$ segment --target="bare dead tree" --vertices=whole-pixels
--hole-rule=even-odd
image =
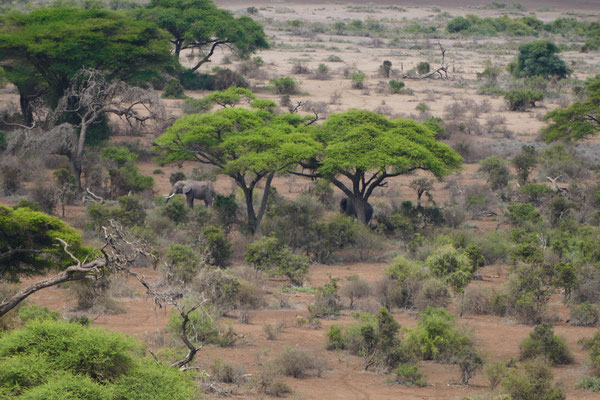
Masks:
[[[558,186],[557,181],[563,176],[561,175],[558,176],[554,178],[550,177],[547,176],[546,179],[551,182],[552,186],[552,188],[555,192],[560,193],[564,192],[568,192],[568,190],[566,187],[562,187]]]
[[[441,62],[439,67],[427,73],[422,75],[414,76],[406,74],[402,74],[402,78],[409,79],[427,79],[432,77],[438,74],[441,79],[448,80],[448,74],[449,64],[446,63],[445,58],[446,50],[440,42],[438,42],[439,47],[441,52]]]
[[[77,73],[72,79],[71,84],[59,102],[52,116],[52,121],[57,121],[64,114],[77,114],[79,122],[76,127],[79,132],[78,138],[69,155],[72,172],[76,179],[78,187],[81,190],[82,157],[88,130],[92,125],[101,122],[104,117],[108,115],[116,116],[127,125],[133,128],[144,126],[147,122],[159,120],[166,120],[166,112],[157,95],[154,91],[130,86],[121,81],[110,82],[102,72],[97,70],[85,68]]]

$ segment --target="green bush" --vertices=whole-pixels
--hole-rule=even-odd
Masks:
[[[568,322],[572,325],[579,326],[584,326],[593,327],[598,326],[600,319],[600,314],[597,308],[593,305],[587,302],[574,306],[571,310],[570,318]]]
[[[543,99],[544,97],[543,93],[534,91],[527,89],[514,89],[505,93],[504,96],[510,111],[524,111],[531,107],[535,107],[537,102]]]
[[[186,174],[180,171],[178,171],[170,174],[169,181],[172,184],[170,185],[174,185],[177,181],[181,181],[186,179]]]
[[[394,80],[390,80],[389,82],[390,92],[393,94],[401,94],[405,87],[405,83],[402,81]]]
[[[215,90],[215,77],[211,75],[207,74],[201,74],[194,72],[190,70],[185,70],[179,77],[182,87],[187,90]]]
[[[208,226],[202,229],[202,246],[209,257],[208,264],[222,268],[224,268],[228,265],[230,257],[232,253],[232,246],[224,232],[220,228],[213,226]]]
[[[521,368],[509,372],[507,376],[502,382],[503,391],[508,395],[511,400],[565,400],[566,398],[562,390],[559,386],[553,384],[553,378],[552,371],[543,358],[538,358],[524,364]]]
[[[366,78],[366,74],[364,72],[358,71],[359,72],[354,72],[349,75],[349,77],[352,82],[351,81],[352,88],[357,89],[363,89],[364,87],[364,82]]]
[[[217,219],[218,223],[222,226],[225,232],[229,232],[232,226],[238,222],[237,216],[238,206],[235,198],[235,194],[231,194],[227,196],[216,194],[214,200],[213,208],[216,214]]]
[[[586,390],[592,392],[600,392],[600,378],[596,377],[593,377],[585,376],[575,384],[575,387],[579,389]]]
[[[417,65],[417,73],[418,71],[419,75],[423,75],[429,73],[431,68],[430,69],[430,64],[427,62],[419,62]]]
[[[426,374],[418,370],[418,366],[413,364],[403,364],[393,371],[394,377],[393,382],[398,384],[407,386],[412,387],[426,387],[425,377],[426,379]]]
[[[142,226],[146,217],[146,212],[138,196],[122,196],[118,198],[118,207],[111,211],[111,215],[125,226]]]
[[[165,206],[163,211],[165,216],[169,218],[169,219],[177,224],[179,224],[186,221],[188,217],[189,211],[184,202],[181,198],[176,198]]]
[[[49,320],[33,320],[21,329],[0,336],[0,392],[8,398],[31,399],[82,399],[97,400],[121,398],[136,400],[186,400],[192,398],[196,393],[195,385],[190,378],[178,370],[142,357],[143,347],[132,339],[123,335],[96,328],[88,328],[76,323],[68,323]]]
[[[442,278],[452,286],[455,290],[460,291],[472,280],[472,276],[474,269],[472,262],[466,254],[457,250],[451,245],[446,245],[438,248],[427,258],[425,262],[431,272],[437,277]],[[477,258],[476,262],[479,263],[477,254],[472,254]]]
[[[216,317],[203,309],[199,309],[189,313],[189,322],[186,326],[186,335],[188,339],[195,343],[204,344],[219,344],[219,327],[215,321]],[[171,313],[167,326],[167,331],[178,337],[181,335],[183,319],[178,311],[176,310]]]
[[[213,103],[209,101],[204,98],[198,99],[189,97],[185,99],[183,106],[183,114],[190,114],[205,113],[210,111],[213,107]]]
[[[482,160],[479,171],[487,174],[488,181],[493,191],[504,189],[508,184],[510,176],[510,172],[504,161],[501,157],[492,156]]]
[[[171,243],[169,248],[166,253],[166,257],[169,262],[169,271],[173,278],[179,281],[190,282],[198,272],[201,267],[199,257],[193,249],[189,246],[175,243]]]
[[[573,358],[567,346],[564,338],[554,335],[554,331],[552,325],[545,323],[536,326],[530,336],[523,341],[520,345],[520,357],[524,360],[535,358],[541,356],[546,358],[551,365],[558,365],[569,364],[573,362]]]
[[[411,330],[408,334],[405,342],[407,349],[419,357],[425,360],[434,360],[444,362],[455,362],[457,357],[464,349],[472,347],[473,342],[470,336],[459,327],[456,324],[454,316],[448,313],[445,309],[428,307],[419,313],[419,321],[415,329]]]
[[[338,288],[337,279],[330,277],[330,281],[321,287],[317,288],[317,292],[315,295],[315,299],[314,303],[308,306],[308,311],[313,318],[335,318],[339,316],[342,306],[338,292]]]
[[[303,255],[294,254],[289,247],[282,243],[277,239],[273,237],[263,237],[248,245],[245,257],[246,262],[250,263],[255,269],[265,271],[272,274],[285,276],[289,278],[292,284],[297,285],[302,284],[305,277],[308,272],[309,264],[308,258]]]
[[[17,314],[20,320],[24,323],[31,321],[50,320],[56,321],[61,318],[61,314],[57,312],[51,310],[46,307],[33,304],[29,305],[24,305],[20,307]]]
[[[271,80],[271,83],[275,86],[277,94],[288,95],[297,94],[299,90],[299,84],[294,78],[290,77],[282,77],[280,78]]]
[[[600,330],[590,339],[584,341],[584,348],[590,352],[590,365],[593,375],[600,378]]]
[[[564,78],[572,72],[558,55],[560,51],[557,45],[548,41],[538,41],[524,44],[519,47],[519,53],[516,62],[510,66],[511,72],[515,77],[523,77],[542,76],[546,78],[553,76],[560,78]]]
[[[447,31],[451,33],[455,33],[465,31],[471,27],[471,22],[464,17],[461,16],[453,18],[451,21],[449,21],[446,27]]]
[[[458,363],[461,373],[461,384],[468,385],[473,376],[483,367],[484,361],[480,354],[474,349],[470,347],[465,347],[456,357],[456,362]]]
[[[171,79],[167,81],[161,97],[163,98],[172,99],[182,99],[186,97],[184,92],[184,88],[178,79]]]

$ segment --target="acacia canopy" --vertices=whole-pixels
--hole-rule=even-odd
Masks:
[[[62,239],[70,245],[69,250],[77,259],[82,259],[92,254],[92,250],[81,245],[81,234],[58,218],[25,207],[14,209],[0,205],[0,280],[18,281],[20,276],[27,276],[44,274],[51,269],[60,269],[73,264],[73,260],[64,250],[58,239]]]
[[[270,190],[270,184],[275,173],[285,171],[296,166],[300,161],[312,157],[317,149],[317,143],[301,129],[303,118],[296,115],[285,114],[277,116],[266,110],[251,110],[235,107],[220,110],[210,114],[192,114],[184,116],[177,120],[155,143],[163,152],[162,163],[192,160],[216,166],[219,172],[230,176],[243,191],[247,208],[249,229],[255,232],[264,214]],[[256,186],[262,179],[266,180],[263,195],[258,214],[254,211],[253,194]]]
[[[303,167],[311,172],[301,172],[304,176],[325,178],[329,180],[349,197],[353,201],[359,220],[365,222],[365,205],[375,189],[386,184],[386,179],[420,169],[430,171],[439,179],[460,167],[463,159],[447,145],[437,140],[435,132],[425,125],[403,118],[391,120],[373,112],[361,110],[350,110],[345,112],[331,115],[323,125],[314,131],[314,137],[322,146],[318,154],[308,163],[302,163]]]
[[[84,67],[94,68],[106,74],[109,81],[117,79],[136,84],[149,81],[174,63],[166,33],[153,23],[133,20],[119,13],[107,10],[68,8],[57,8],[53,7],[34,11],[28,14],[12,13],[0,17],[0,60],[6,77],[19,88],[21,97],[45,93],[50,106],[54,107],[70,83],[71,77]]]
[[[236,18],[228,11],[217,8],[211,0],[152,0],[145,9],[137,11],[137,18],[143,20],[151,20],[170,33],[175,54],[178,58],[183,49],[198,49],[201,53],[200,59],[191,70],[195,71],[203,64],[209,61],[214,52],[218,48],[225,47],[230,49],[240,56],[246,56],[259,49],[265,49],[269,47],[262,27],[252,19],[246,16]]]
[[[566,108],[561,108],[554,110],[547,114],[544,118],[553,122],[543,130],[544,138],[547,142],[558,140],[570,141],[571,140],[578,140],[596,133],[600,130],[600,74],[595,77],[588,79],[585,84],[587,99],[583,101],[574,103]]]

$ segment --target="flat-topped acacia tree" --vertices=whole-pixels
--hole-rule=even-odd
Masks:
[[[170,40],[174,47],[174,54],[179,58],[181,50],[190,49],[196,49],[200,51],[200,58],[190,70],[195,72],[200,66],[209,61],[215,51],[220,48],[227,48],[241,56],[246,56],[260,49],[267,49],[269,46],[262,26],[249,17],[245,16],[235,18],[230,11],[217,8],[212,0],[151,0],[147,7],[135,11],[135,15],[139,20],[152,21],[171,34]]]
[[[295,174],[313,178],[324,178],[329,180],[345,194],[353,202],[359,221],[365,223],[365,206],[376,188],[386,185],[386,180],[392,177],[409,173],[419,169],[429,171],[439,179],[460,168],[463,159],[452,148],[436,139],[436,133],[425,125],[409,119],[401,119],[390,120],[383,116],[369,111],[355,109],[332,115],[319,127],[313,130],[313,138],[322,145],[315,157],[309,162],[301,162],[303,170]]]
[[[175,60],[171,54],[167,34],[151,22],[134,20],[120,13],[107,10],[85,10],[77,8],[49,7],[25,14],[17,12],[0,16],[0,58],[5,77],[18,88],[24,121],[29,126],[33,120],[32,102],[41,97],[52,110],[71,83],[72,77],[83,68],[93,68],[104,72],[108,81],[121,80],[134,85],[151,81],[167,69],[175,66]]]
[[[215,166],[218,172],[232,178],[243,192],[246,201],[248,229],[255,233],[265,213],[272,180],[276,173],[286,171],[297,166],[300,161],[311,158],[317,152],[318,144],[311,136],[303,132],[303,118],[294,114],[284,114],[276,116],[268,110],[251,110],[235,107],[230,107],[208,114],[192,114],[181,117],[161,136],[154,143],[163,153],[159,160],[162,164],[187,160]],[[254,191],[258,183],[264,180],[265,184],[258,212],[256,212],[253,201]]]

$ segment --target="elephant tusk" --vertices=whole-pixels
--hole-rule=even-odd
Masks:
[[[174,193],[170,195],[166,195],[164,196],[168,199],[172,198],[175,194]]]

